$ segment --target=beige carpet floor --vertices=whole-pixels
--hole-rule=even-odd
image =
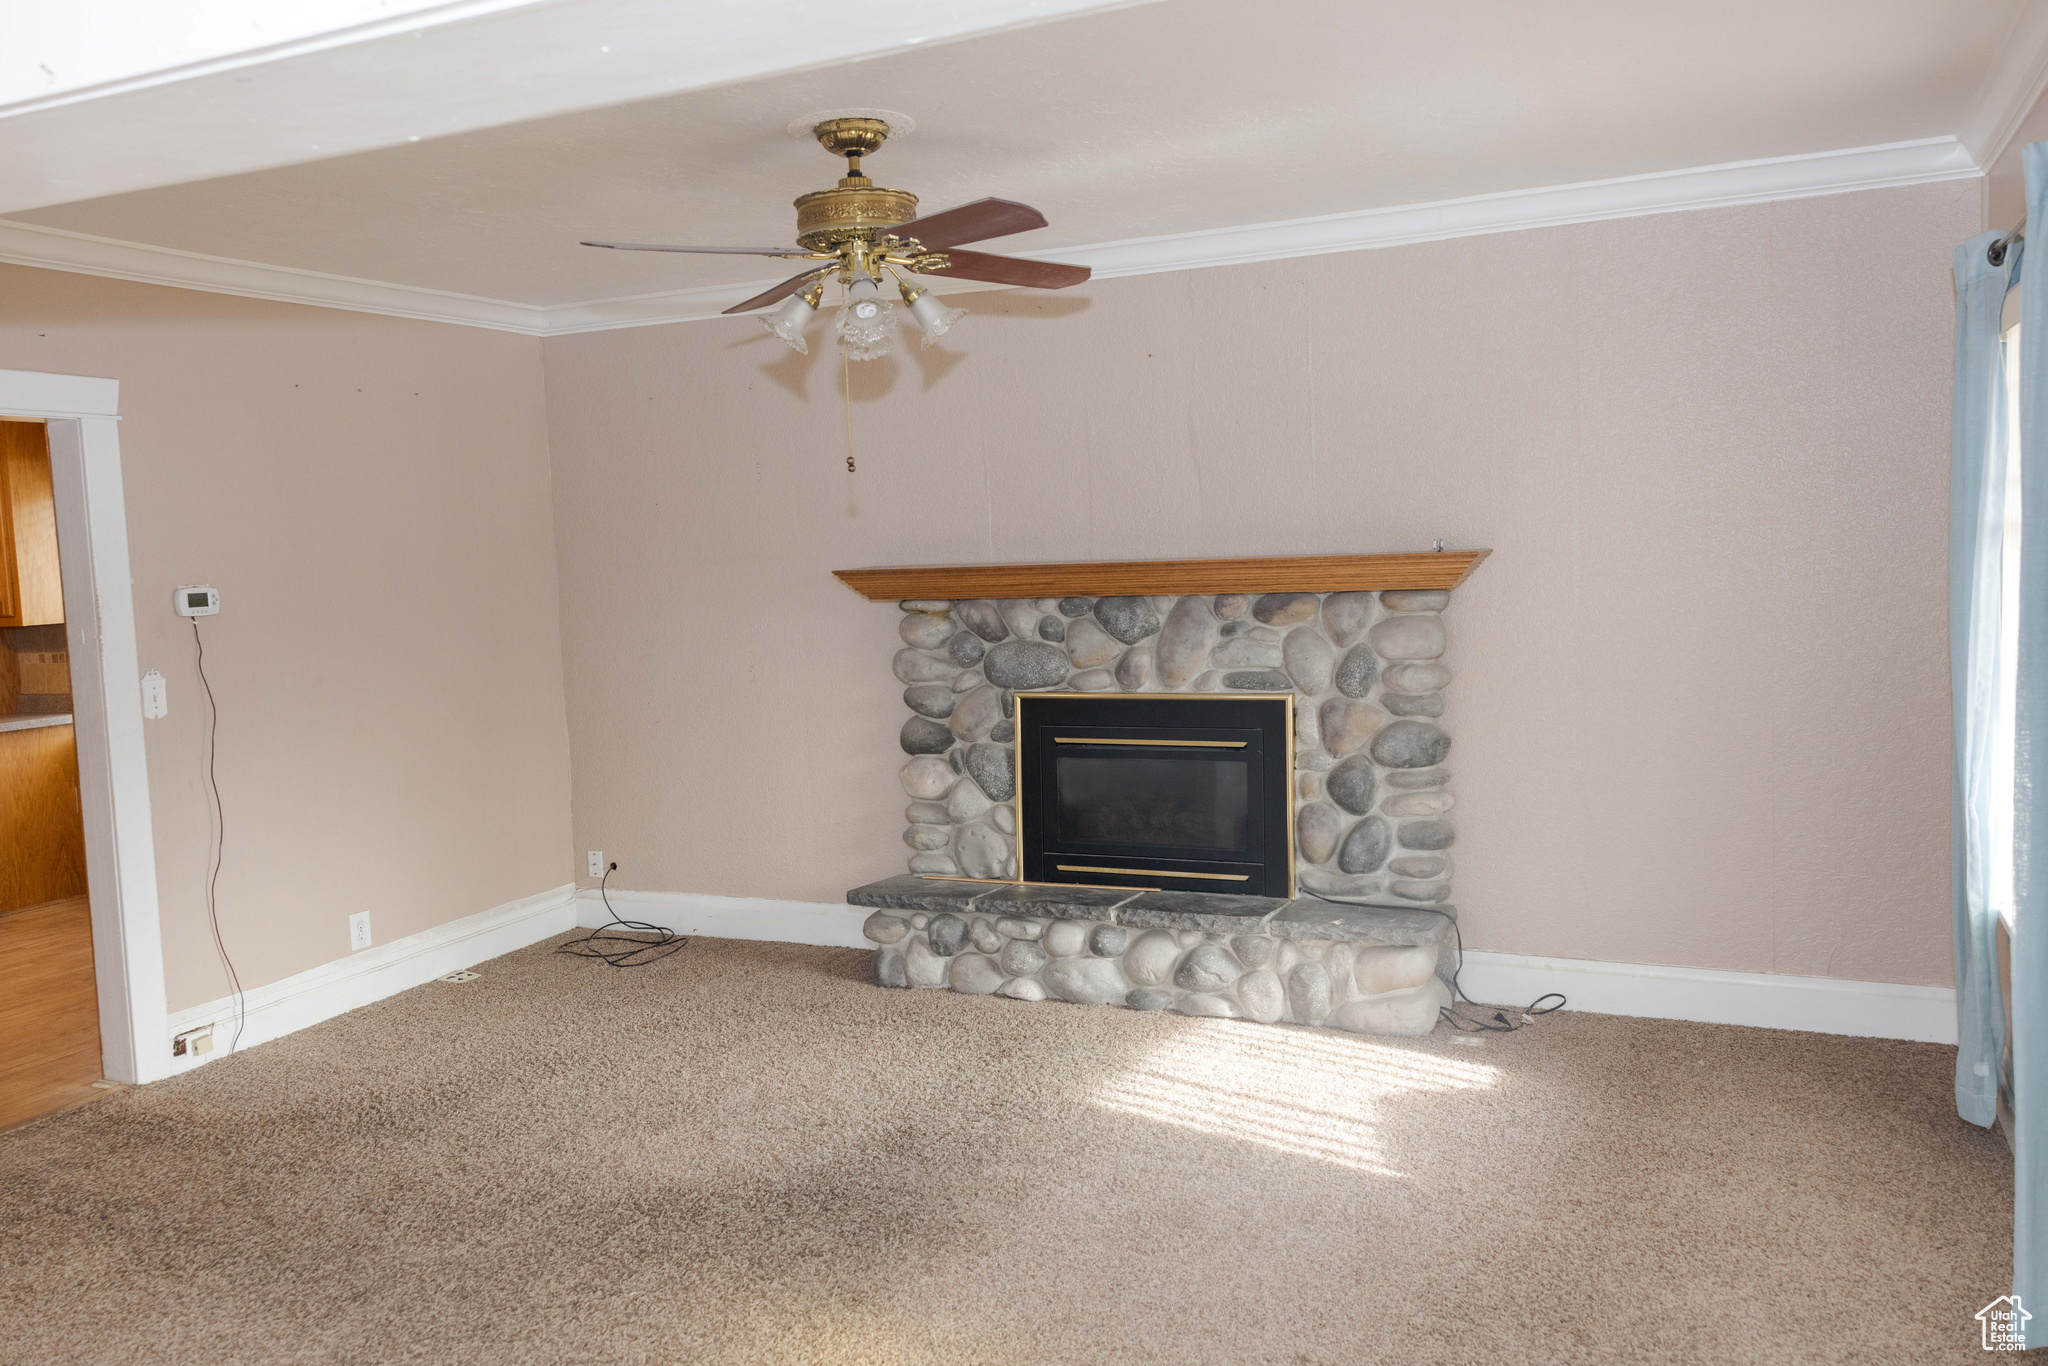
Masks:
[[[532,948],[485,965],[478,982],[428,986],[194,1072],[0,1135],[0,1359],[12,1363],[1109,1363],[1917,1363],[1982,1361],[1972,1314],[2010,1283],[2010,1158],[2000,1137],[1962,1125],[1949,1106],[1952,1050],[1926,1045],[1568,1014],[1470,1048],[1445,1035],[1403,1040],[869,986],[865,952],[701,939],[659,965],[624,972]]]

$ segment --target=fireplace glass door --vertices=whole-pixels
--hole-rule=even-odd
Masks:
[[[1063,846],[1129,846],[1241,856],[1246,852],[1251,772],[1243,752],[1196,749],[1155,750],[1128,745],[1144,736],[1126,736],[1123,745],[1105,740],[1077,752],[1055,751],[1059,838]],[[1222,741],[1218,744],[1248,745],[1250,741]]]
[[[1023,806],[1020,834],[1023,874],[1026,880],[1291,896],[1288,795],[1291,782],[1290,697],[1025,694],[1018,697],[1018,738]]]

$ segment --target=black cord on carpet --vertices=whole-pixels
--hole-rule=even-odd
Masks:
[[[1459,980],[1463,963],[1462,935],[1456,917],[1435,907],[1412,905],[1394,906],[1327,895],[1310,891],[1307,895],[1330,904],[1385,910],[1423,910],[1440,915],[1450,922],[1456,944],[1457,957],[1450,983],[1453,1000],[1451,1005],[1440,1007],[1440,1017],[1459,1033],[1514,1032],[1533,1022],[1536,1018],[1562,1009],[1568,1001],[1564,994],[1556,992],[1545,993],[1520,1011],[1520,1021],[1511,1021],[1506,1012],[1495,1009],[1489,1019],[1482,1019],[1456,1008],[1460,1000],[1471,1006],[1481,1006],[1466,995]],[[1557,1004],[1543,1005],[1554,997]]]
[[[617,869],[616,862],[610,862],[600,880],[600,893],[611,919],[608,923],[558,947],[555,952],[603,961],[615,968],[635,967],[658,961],[685,946],[690,940],[661,926],[620,918],[610,904],[606,887],[610,872]],[[626,934],[610,933],[615,927],[635,935],[650,935],[654,938],[630,937]]]

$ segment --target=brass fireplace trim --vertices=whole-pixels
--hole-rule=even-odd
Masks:
[[[1241,749],[1248,747],[1248,741],[1220,741],[1123,738],[1090,738],[1054,736],[1056,744],[1149,746],[1170,747],[1195,747]]]
[[[1127,869],[1099,866],[1054,864],[1057,871],[1162,876],[1176,878],[1242,882],[1249,880],[1250,874],[1231,874],[1151,869]]]
[[[1013,859],[1021,880],[1023,865],[1023,836],[1027,828],[1024,806],[1026,786],[1022,754],[1023,735],[1018,702],[1025,698],[1080,698],[1110,700],[1158,700],[1167,696],[1192,700],[1284,702],[1286,763],[1286,832],[1289,899],[1298,896],[1295,810],[1298,802],[1295,723],[1296,697],[1293,692],[1211,693],[1184,693],[1165,691],[1154,693],[1105,692],[1079,694],[1070,690],[1015,692],[1009,717],[1012,727],[1013,772],[1015,776],[1017,829],[1013,839]],[[1147,870],[1131,870],[1134,875],[1143,875]],[[1119,873],[1125,870],[1104,869]]]

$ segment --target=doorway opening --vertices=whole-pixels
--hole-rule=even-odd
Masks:
[[[45,422],[0,419],[0,1035],[11,1043],[0,1055],[0,1129],[93,1099],[103,1071],[85,848],[52,468]]]
[[[43,900],[42,927],[68,935],[70,980],[92,982],[100,1060],[100,1076],[117,1083],[144,1083],[172,1072],[131,576],[120,456],[119,385],[114,379],[0,369],[0,418],[32,429],[28,443],[6,448],[35,455],[23,500],[46,508],[56,527],[38,521],[39,559],[24,568],[16,551],[15,582],[32,585],[6,604],[11,613],[41,604],[53,571],[47,554],[52,538],[62,623],[19,616],[12,646],[16,673],[8,714],[50,746],[55,716],[70,716],[70,792],[64,792],[64,766],[45,757],[45,772],[58,775],[45,804],[61,809],[67,799],[80,818],[85,880],[84,905],[60,909]],[[28,975],[0,969],[0,1007],[10,1041],[22,1038],[8,1014],[28,999]],[[90,922],[89,959],[70,932],[81,912]],[[82,1024],[49,1051],[76,1055],[90,1050],[78,1042]],[[59,955],[33,955],[42,971],[56,973]],[[34,866],[49,870],[47,855]]]

